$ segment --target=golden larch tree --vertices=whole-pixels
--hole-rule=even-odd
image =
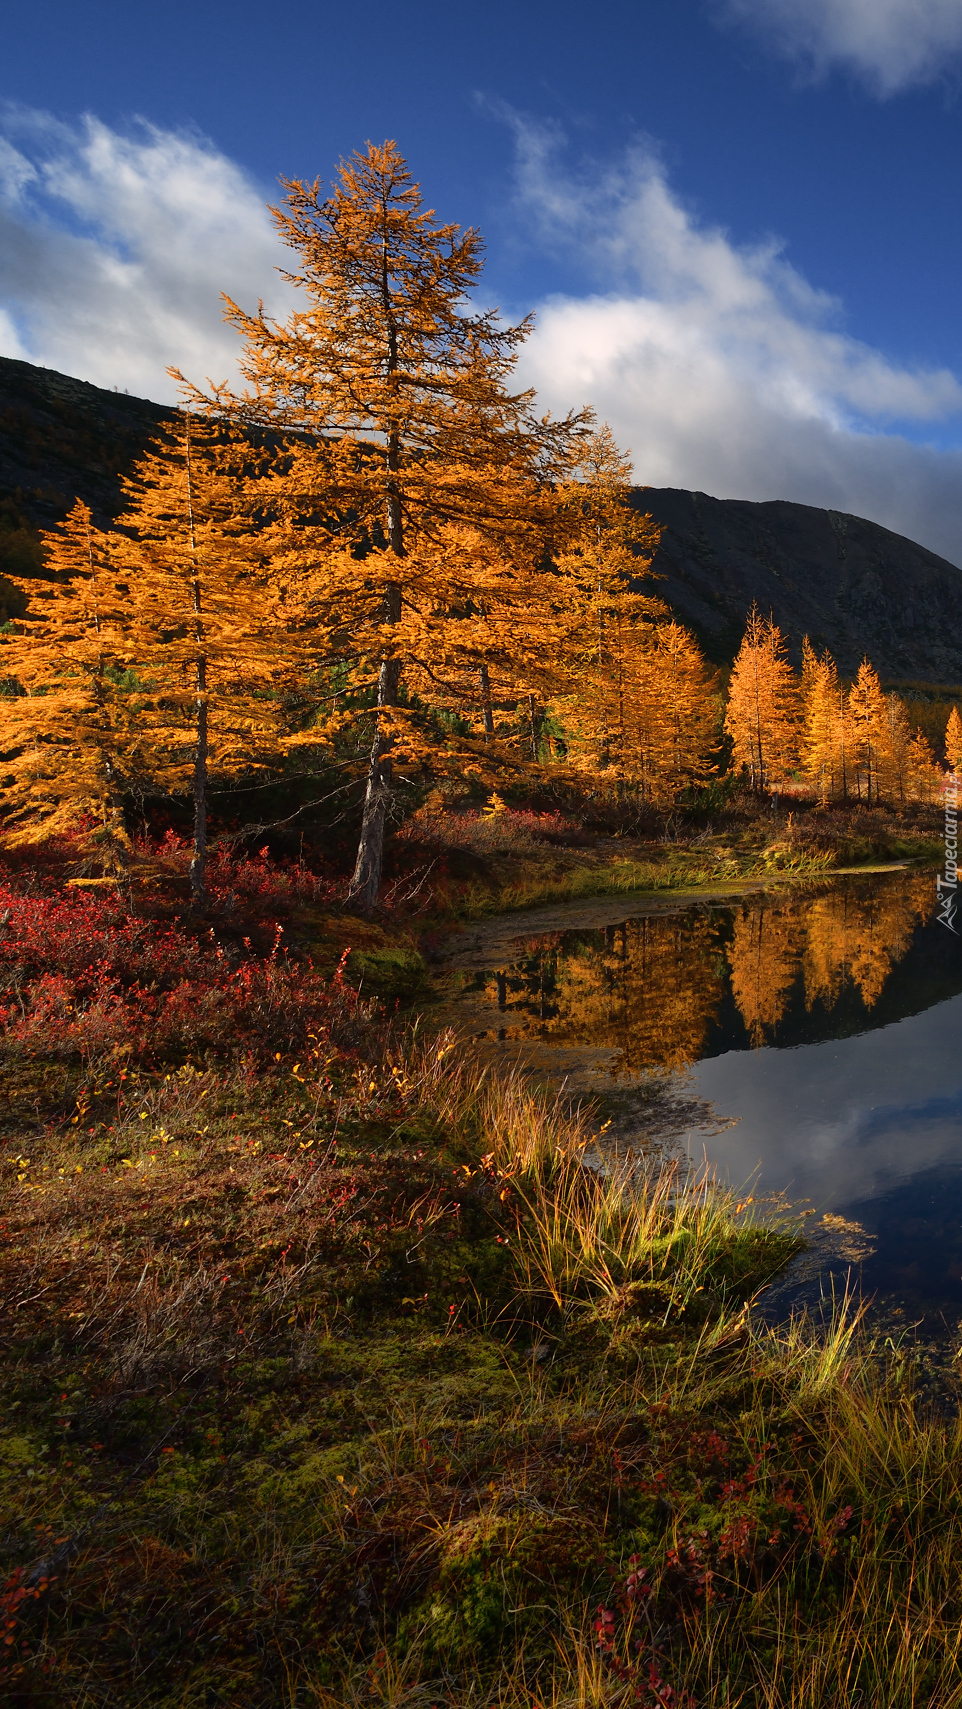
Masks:
[[[821,804],[848,797],[852,743],[847,698],[839,682],[835,663],[828,651],[818,656],[805,636],[803,643],[801,743],[802,772]]]
[[[798,734],[798,684],[786,655],[786,642],[771,618],[765,620],[754,606],[748,616],[745,636],[732,670],[725,729],[731,738],[735,763],[747,769],[752,789],[759,791],[776,787],[790,773],[797,760]]]
[[[683,788],[702,783],[711,774],[719,741],[720,712],[715,680],[692,634],[676,621],[652,624],[650,644],[644,658],[642,679],[639,685],[639,710],[644,709],[648,740],[645,764],[649,797],[657,805],[669,805]]]
[[[288,460],[283,482],[290,532],[284,574],[301,582],[302,596],[328,634],[341,627],[345,657],[360,680],[376,674],[376,700],[361,833],[350,895],[368,912],[377,900],[396,761],[418,759],[419,737],[408,694],[450,705],[453,685],[490,719],[490,659],[498,659],[510,687],[518,688],[528,654],[536,662],[548,613],[537,575],[557,511],[552,485],[566,473],[582,417],[551,425],[536,416],[532,392],[510,390],[512,370],[531,323],[504,327],[495,310],[471,312],[469,293],[482,275],[482,241],[477,231],[437,222],[393,141],[344,162],[330,197],[317,182],[285,181],[286,201],[272,212],[280,235],[298,259],[288,277],[304,303],[282,324],[227,302],[227,316],[245,340],[243,398],[218,389],[208,406],[285,432]]]
[[[208,840],[208,803],[211,773],[236,778],[277,759],[280,752],[279,706],[275,686],[282,676],[291,647],[269,570],[268,539],[248,518],[245,507],[245,474],[250,448],[235,442],[223,423],[200,420],[185,410],[157,437],[125,484],[128,503],[114,557],[126,578],[129,603],[124,639],[125,657],[150,689],[150,739],[158,760],[155,782],[170,790],[189,789],[193,803],[193,856],[190,873],[194,904],[204,905]]]
[[[638,736],[639,685],[650,643],[650,619],[668,614],[662,602],[630,585],[648,570],[662,530],[632,506],[631,463],[619,450],[609,428],[605,425],[585,442],[575,477],[561,489],[560,498],[571,535],[566,548],[557,555],[558,585],[555,602],[559,606],[562,626],[555,645],[559,688],[553,704],[565,728],[569,750],[577,762],[609,771],[618,780],[639,775]]]
[[[889,739],[889,713],[886,698],[874,668],[866,658],[860,666],[849,696],[849,707],[852,729],[854,770],[858,799],[870,805],[879,800],[886,771],[886,761]]]
[[[662,601],[632,585],[648,573],[662,530],[633,505],[630,462],[619,452],[609,428],[603,427],[586,442],[577,474],[561,494],[567,520],[574,521],[570,543],[557,559],[564,626],[558,657],[559,675],[568,682],[554,701],[574,763],[603,771],[619,783],[639,787],[644,799],[657,803],[671,802],[682,787],[707,775],[716,738],[717,713],[711,676],[692,635],[670,617]]]
[[[957,773],[962,767],[962,720],[957,706],[953,704],[948,717],[945,734],[945,748],[948,767],[953,773]]]
[[[30,599],[26,612],[1,639],[3,670],[12,691],[0,701],[0,729],[8,835],[25,841],[66,829],[88,816],[100,822],[99,840],[112,865],[125,860],[124,796],[143,777],[146,761],[142,708],[124,667],[131,607],[109,536],[94,525],[90,508],[78,500],[59,529],[44,536],[47,579],[17,580]]]
[[[911,794],[912,782],[913,735],[905,703],[898,695],[891,693],[885,696],[886,715],[883,732],[879,776],[882,796],[894,802],[904,803]]]
[[[929,741],[921,729],[917,728],[909,746],[907,770],[908,774],[910,799],[930,804],[938,799],[944,782],[942,769],[937,763]]]

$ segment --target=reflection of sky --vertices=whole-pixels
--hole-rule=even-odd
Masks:
[[[847,949],[847,963],[859,952],[885,951],[887,919],[894,965],[867,1003],[851,976],[809,1004],[800,975],[778,997],[766,1047],[751,1049],[744,1003],[747,981],[734,979],[724,909],[716,916],[715,1001],[709,970],[703,1059],[679,1077],[678,1090],[736,1124],[719,1132],[693,1126],[687,1138],[692,1159],[707,1158],[737,1190],[752,1182],[757,1189],[861,1224],[872,1252],[860,1273],[865,1291],[940,1312],[962,1309],[962,1002],[959,942],[932,924],[908,930],[918,901],[919,875],[901,874],[874,880],[880,899],[906,887],[905,936],[896,930],[898,909],[874,913],[872,881],[842,880],[855,905],[836,920],[824,918],[805,895],[779,898],[780,918],[793,902],[796,932],[783,968],[790,978],[802,939],[814,953]],[[671,1042],[673,977],[682,993],[706,971],[695,936],[678,941],[678,918],[652,918],[643,944],[626,944],[638,957],[619,985],[619,967],[611,969],[610,1013],[601,1000],[582,1010],[576,978],[565,980],[565,961],[601,945],[600,903],[588,918],[560,908],[550,924],[552,961],[539,962],[537,936],[476,942],[464,964],[475,983],[458,1001],[462,1021],[497,1050],[511,1050],[589,1095],[611,1083],[630,1094],[636,1076],[620,1069],[627,1028],[637,1062],[665,1063],[664,1045]],[[645,1132],[650,1114],[628,1096],[622,1138]],[[756,970],[762,996],[779,986],[777,955],[771,967],[762,957]],[[496,1020],[509,1044],[493,1045],[496,995],[491,969],[505,968],[497,994],[508,1007]],[[646,946],[672,951],[645,961]],[[547,1023],[540,1008],[546,988],[550,1007]]]
[[[841,1209],[859,1203],[867,1221],[871,1202],[923,1172],[962,1166],[962,996],[958,996],[884,1028],[847,1038],[794,1048],[731,1052],[699,1063],[686,1078],[686,1086],[714,1103],[720,1114],[738,1117],[738,1125],[713,1138],[691,1135],[692,1154],[699,1155],[704,1144],[710,1158],[735,1186],[743,1184],[761,1164],[760,1186],[814,1202],[821,1209]]]

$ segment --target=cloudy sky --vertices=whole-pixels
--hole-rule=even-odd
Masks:
[[[363,12],[324,0],[281,0],[267,13],[244,0],[173,0],[153,10],[107,0],[40,0],[5,23],[0,115],[0,352],[159,399],[169,397],[168,362],[199,379],[231,375],[237,341],[220,322],[219,291],[284,312],[287,299],[266,207],[278,175],[329,177],[338,158],[371,138],[396,137],[441,216],[479,225],[489,239],[485,295],[511,315],[538,312],[522,371],[555,410],[592,401],[633,453],[637,480],[753,499],[784,497],[868,515],[962,562],[962,216],[962,0],[612,0],[600,14],[568,0],[492,0],[482,13],[437,0],[369,0]]]

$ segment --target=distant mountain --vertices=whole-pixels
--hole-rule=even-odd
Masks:
[[[127,471],[154,430],[171,412],[159,404],[96,386],[22,361],[0,358],[0,494],[14,498],[29,521],[48,528],[60,519],[78,495],[83,497],[104,522],[120,508],[119,476]]]
[[[652,569],[664,579],[651,586],[697,634],[710,657],[721,664],[730,661],[739,644],[747,611],[755,600],[764,615],[771,613],[787,635],[797,663],[805,633],[818,648],[829,647],[843,674],[854,675],[863,656],[868,656],[886,681],[962,684],[962,570],[919,545],[863,518],[785,501],[760,503],[712,497],[675,488],[639,490],[635,502],[665,529]]]
[[[158,425],[170,412],[158,404],[102,388],[25,362],[0,358],[0,621],[23,610],[23,598],[3,579],[4,575],[29,576],[41,571],[42,559],[37,530],[54,527],[80,495],[90,504],[98,523],[107,524],[121,509],[120,477],[129,469]]]
[[[797,660],[804,633],[833,652],[843,673],[852,675],[867,654],[887,681],[962,684],[962,570],[920,546],[865,519],[783,501],[756,503],[667,488],[639,489],[635,502],[664,526],[663,538],[652,569],[663,579],[652,586],[697,634],[712,660],[728,663],[737,649],[751,602],[773,615],[786,632]],[[0,358],[0,573],[29,574],[40,567],[35,529],[53,526],[80,495],[103,523],[121,509],[120,481],[169,410],[153,402],[108,390],[23,362]],[[10,589],[8,608],[17,605]]]

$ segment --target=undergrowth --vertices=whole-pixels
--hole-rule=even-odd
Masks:
[[[515,1078],[495,1081],[443,1039],[398,1034],[348,987],[280,949],[265,894],[281,903],[300,879],[252,868],[250,901],[205,924],[182,918],[164,893],[136,920],[114,893],[73,896],[11,869],[0,958],[7,987],[0,1126],[3,1415],[0,1434],[4,1702],[30,1707],[350,1705],[459,1709],[706,1708],[961,1705],[962,1428],[914,1400],[907,1361],[877,1356],[847,1301],[824,1323],[765,1328],[750,1304],[801,1243],[793,1225],[767,1222],[712,1180],[613,1161],[586,1113]],[[211,985],[217,1024],[167,1000]],[[47,976],[69,982],[62,1012],[37,1006]]]

